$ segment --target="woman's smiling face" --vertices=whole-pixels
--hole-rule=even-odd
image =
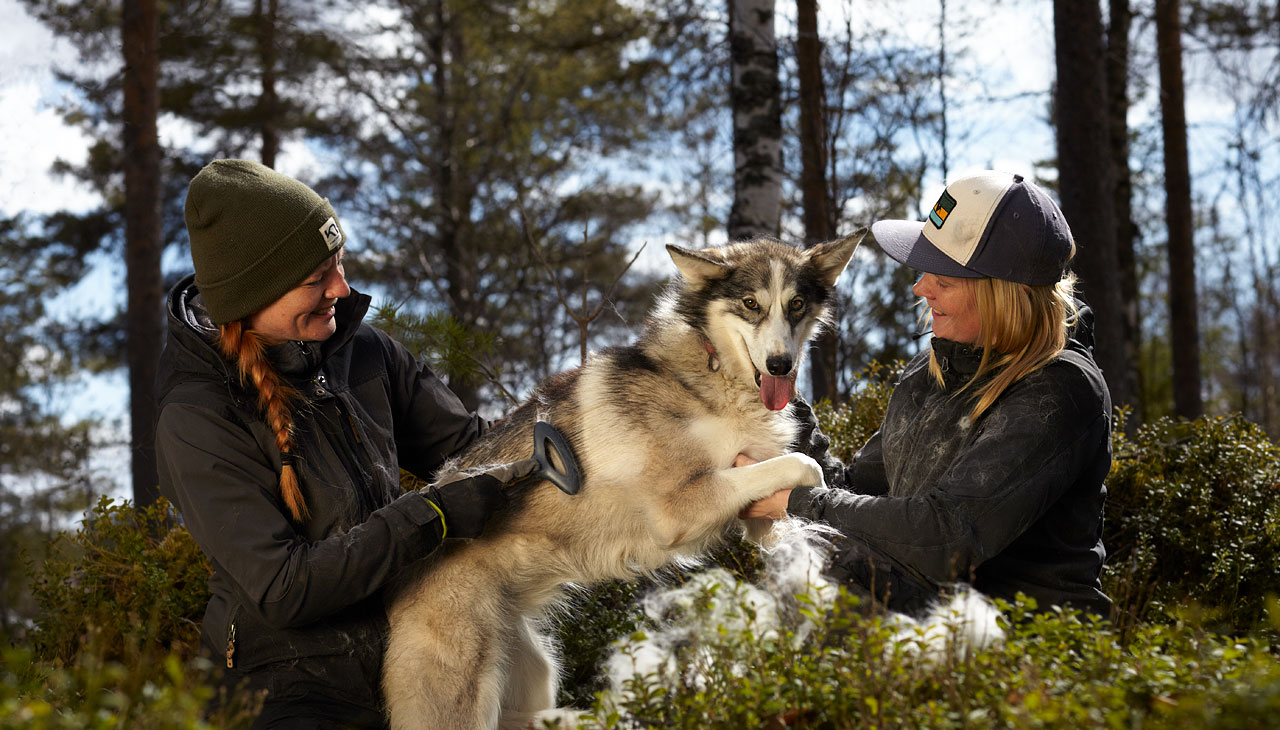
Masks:
[[[324,261],[300,284],[287,292],[274,302],[248,317],[249,328],[256,331],[269,345],[288,341],[323,341],[335,333],[336,327],[334,306],[339,299],[347,296],[352,292],[346,281],[342,261],[345,248]]]
[[[976,345],[979,341],[981,327],[974,290],[965,279],[924,273],[911,289],[915,295],[924,298],[931,310],[932,326],[934,336],[969,345]]]

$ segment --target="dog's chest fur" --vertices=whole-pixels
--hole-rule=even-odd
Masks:
[[[758,462],[783,454],[790,440],[789,434],[793,429],[790,419],[779,414],[771,414],[757,418],[745,418],[735,415],[718,415],[708,414],[693,418],[690,422],[684,436],[697,442],[708,455],[714,465],[721,467],[732,465],[737,455],[742,452]]]

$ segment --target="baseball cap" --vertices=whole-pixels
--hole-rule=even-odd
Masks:
[[[958,179],[947,185],[925,221],[884,220],[873,224],[871,230],[878,244],[892,258],[917,270],[938,275],[968,278],[990,277],[1030,285],[1050,285],[1060,280],[1073,252],[1072,234],[1060,209],[1043,189],[1019,175],[994,171],[985,171]]]

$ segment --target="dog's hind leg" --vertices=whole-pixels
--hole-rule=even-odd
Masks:
[[[510,643],[507,647],[510,664],[507,670],[507,678],[502,705],[502,715],[499,727],[503,730],[524,730],[533,722],[537,713],[553,708],[555,704],[558,681],[558,665],[546,638],[537,631],[532,620],[527,617],[520,617],[515,620],[512,633],[507,637]]]
[[[446,605],[435,605],[430,593],[422,593],[395,606],[383,673],[383,686],[392,730],[418,730],[444,728],[460,730],[492,730],[498,726],[500,704],[503,693],[503,648],[500,639],[506,633],[494,622],[484,620],[485,612],[475,609],[470,615],[460,616]]]

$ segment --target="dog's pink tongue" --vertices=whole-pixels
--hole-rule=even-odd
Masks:
[[[780,377],[761,374],[761,399],[768,409],[778,411],[786,407],[791,397],[793,385],[792,380],[788,377]]]

